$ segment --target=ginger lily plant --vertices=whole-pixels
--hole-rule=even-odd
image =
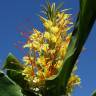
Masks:
[[[6,69],[6,72],[7,76],[3,74],[5,73],[0,72],[0,96],[71,96],[71,94],[75,86],[80,84],[80,79],[76,74],[75,76],[75,72],[77,68],[76,61],[88,36],[92,27],[93,24],[96,18],[95,13],[96,12],[95,8],[90,5],[91,4],[91,0],[85,2],[82,0],[80,2],[80,9],[81,9],[76,23],[74,27],[72,22],[71,19],[71,14],[66,13],[66,8],[65,10],[61,10],[55,6],[55,2],[51,5],[49,2],[43,9],[43,13],[47,16],[44,17],[40,16],[40,20],[42,21],[44,27],[44,31],[42,32],[34,28],[32,34],[28,37],[26,42],[23,46],[23,48],[27,48],[28,49],[28,53],[23,57],[23,63],[25,64],[21,64],[12,54],[9,54],[4,65],[4,69]],[[72,27],[74,28],[73,32],[69,32],[69,31]],[[7,93],[4,93],[4,89],[5,88],[7,88]],[[84,24],[85,20],[87,22],[85,26]],[[93,0],[93,4],[96,2]],[[90,8],[94,8],[91,11]],[[11,91],[13,87],[14,91]],[[2,95],[3,93],[6,95]],[[87,11],[87,16],[86,14]],[[82,33],[85,32],[87,33]]]
[[[23,60],[25,64],[24,70],[22,71],[22,75],[26,76],[25,77],[25,80],[27,80],[29,84],[31,89],[35,91],[39,90],[37,91],[39,92],[42,88],[46,88],[47,91],[47,86],[45,86],[46,84],[46,79],[50,78],[57,75],[60,69],[63,65],[63,61],[64,61],[68,46],[69,45],[72,33],[68,33],[68,30],[70,30],[72,26],[71,15],[66,13],[62,11],[56,10],[55,5],[55,3],[53,3],[51,7],[51,5],[47,5],[49,6],[49,9],[46,8],[47,13],[46,18],[40,16],[40,18],[43,23],[44,28],[45,28],[44,32],[41,32],[36,29],[33,29],[33,33],[31,34],[26,42],[26,44],[22,47],[30,49],[29,50],[29,52],[23,58]],[[75,70],[73,68],[73,71],[69,80],[67,86],[66,94],[70,94],[74,86],[80,84],[80,78],[76,75],[74,73]],[[55,15],[48,17],[49,16],[48,14],[52,15],[53,14]],[[76,66],[75,64],[75,68],[76,70]],[[51,13],[50,11],[51,9]]]

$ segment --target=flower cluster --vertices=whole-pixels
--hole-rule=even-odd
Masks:
[[[22,73],[24,76],[25,74],[25,79],[28,81],[31,86],[34,86],[38,88],[41,86],[44,86],[45,82],[45,79],[51,77],[55,75],[57,75],[58,72],[62,66],[64,58],[65,58],[65,54],[66,54],[69,43],[70,43],[71,33],[68,33],[68,30],[70,30],[72,26],[72,23],[70,19],[71,17],[71,15],[64,12],[58,12],[55,17],[56,19],[52,21],[52,20],[44,18],[45,17],[40,16],[40,18],[42,22],[45,29],[45,31],[43,32],[38,31],[37,29],[33,29],[33,34],[31,34],[27,40],[26,44],[22,47],[24,48],[28,48],[29,50],[28,54],[23,57],[23,62],[24,60],[25,67]],[[79,77],[77,77],[74,75],[72,75],[68,83],[68,88],[73,85],[78,83],[79,81],[80,83]]]

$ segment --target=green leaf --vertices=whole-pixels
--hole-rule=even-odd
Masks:
[[[19,70],[19,71],[23,69],[23,66],[15,56],[10,53],[9,54],[6,60],[3,68],[6,69]]]
[[[10,79],[12,80],[22,88],[22,93],[26,96],[37,96],[30,88],[28,83],[24,78],[24,77],[20,71],[12,70],[7,70],[7,74]]]
[[[4,75],[1,71],[0,73],[0,96],[23,96],[23,93],[22,95],[20,87],[13,83],[8,77],[4,76]]]
[[[69,59],[68,61],[68,58],[64,64],[65,66],[63,70],[64,70],[64,74],[61,76],[64,78],[59,79],[63,82],[64,90],[66,90],[67,83],[70,77],[72,71],[74,67],[74,65],[78,57],[79,56],[84,44],[85,44],[85,40],[86,41],[88,37],[90,32],[91,32],[92,27],[96,19],[96,11],[94,11],[92,3],[93,5],[95,3],[96,5],[96,1],[94,0],[93,1],[93,2],[90,1],[92,0],[88,0],[86,3],[86,0],[84,0],[80,3],[82,4],[81,7],[79,17],[79,21],[78,21],[79,23],[77,27],[78,27],[78,29],[76,33],[78,33],[77,38],[76,36],[77,40],[75,46],[76,49],[74,53]],[[69,49],[70,51],[70,48]]]
[[[28,83],[25,79],[24,81],[24,77],[20,71],[12,70],[7,70],[7,74],[10,79],[11,79],[22,88],[24,89],[28,88]]]

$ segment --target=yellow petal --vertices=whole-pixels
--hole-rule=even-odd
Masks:
[[[29,44],[26,44],[22,47],[25,48],[32,48],[33,44],[32,46],[32,43],[27,43]]]
[[[34,48],[37,49],[41,48],[40,47],[40,43],[36,41],[32,41],[34,42],[32,43]]]
[[[52,21],[50,20],[45,19],[44,17],[40,16],[41,21],[42,21],[44,26],[46,29],[50,29],[52,26]]]
[[[50,39],[50,33],[48,32],[46,32],[45,31],[44,36],[46,39]]]
[[[50,29],[52,33],[57,33],[59,30],[60,29],[56,26],[52,27],[50,28],[52,29]]]
[[[47,64],[46,63],[44,56],[40,56],[37,60],[38,63],[43,65]]]
[[[43,44],[41,49],[45,51],[46,52],[47,52],[49,48],[49,44]]]
[[[51,38],[52,42],[56,43],[57,39],[56,35],[52,34],[51,33]]]

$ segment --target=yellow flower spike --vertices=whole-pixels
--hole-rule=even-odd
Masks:
[[[49,44],[43,44],[41,49],[45,51],[46,52],[47,52],[49,48]]]
[[[31,81],[31,83],[35,74],[33,69],[32,66],[26,66],[24,70],[22,71],[22,75],[24,75],[26,80]]]
[[[71,84],[68,86],[73,85],[79,85],[81,80],[80,79],[77,75],[72,75],[69,80],[68,83],[69,84]]]
[[[41,57],[37,58],[37,61],[38,63],[44,65],[42,66],[46,65],[46,58],[45,60],[44,56],[39,56]]]
[[[52,66],[49,66],[48,72],[49,70],[49,75],[50,77],[57,74],[58,70],[57,69],[54,65],[50,65]]]
[[[33,80],[33,86],[34,88],[38,88],[38,91],[40,86],[44,86],[45,83],[43,79],[42,81],[39,77],[35,77]]]
[[[70,21],[68,20],[64,20],[66,21],[61,24],[64,26],[68,26],[69,23],[70,25]]]
[[[57,16],[60,23],[61,20],[64,20],[64,12],[60,13],[59,12]]]
[[[70,21],[69,22],[70,14],[60,13],[59,12],[57,25],[63,27],[66,25],[71,24],[73,23]]]
[[[39,35],[42,33],[36,29],[33,29],[33,32]]]
[[[44,25],[46,29],[50,29],[52,27],[52,23],[49,19],[48,21],[44,23]]]
[[[51,41],[55,43],[56,43],[57,39],[56,35],[52,34],[51,35]]]
[[[64,18],[62,19],[66,20],[69,19],[72,14],[64,14]]]
[[[61,14],[62,13],[58,12],[57,17],[59,17],[60,19]]]
[[[36,38],[37,38],[37,34],[33,34],[30,36],[30,40],[32,40]]]
[[[26,77],[25,78],[29,83],[29,85],[33,88],[37,88],[40,89],[42,85],[44,88],[45,86],[45,81],[46,79],[51,77],[57,74],[62,66],[69,43],[72,35],[71,33],[67,33],[67,31],[71,29],[72,26],[69,26],[69,24],[73,24],[73,22],[71,22],[71,15],[69,14],[63,13],[66,11],[59,11],[53,16],[47,19],[41,16],[40,17],[40,18],[43,23],[44,28],[45,28],[44,32],[41,32],[36,29],[33,29],[33,34],[30,35],[27,42],[23,47],[24,48],[28,47],[30,51],[32,51],[33,52],[32,57],[30,54],[30,58],[25,56],[23,58],[24,64],[27,64],[23,71],[22,70],[22,74]],[[80,79],[79,77],[75,75],[74,71],[76,70],[74,68],[71,75],[71,77],[69,79],[67,87],[67,91],[69,95],[72,90],[72,89],[75,85],[79,85],[80,83]],[[35,70],[36,67],[36,72]],[[33,90],[36,91],[35,89]],[[51,16],[51,12],[50,15]],[[34,53],[33,51],[34,49]],[[32,61],[34,62],[31,62]]]
[[[40,77],[40,80],[44,80],[45,78],[42,71],[40,70],[38,70],[37,75],[39,79]]]
[[[31,60],[32,61],[35,59],[33,57],[25,56],[24,55],[23,60],[25,63],[26,64],[31,64]]]
[[[40,16],[40,18],[43,23],[47,22],[47,19],[43,18],[45,17]]]
[[[37,51],[40,47],[40,43],[36,41],[32,41],[34,42],[32,43],[33,45],[33,49],[34,47]]]
[[[59,52],[61,57],[64,58],[65,55],[67,50],[67,45],[68,44],[64,43],[65,45],[61,47]]]
[[[56,63],[56,68],[59,70],[61,68],[63,61],[64,60],[58,60]]]
[[[45,32],[44,35],[45,38],[49,40],[50,40],[50,33],[49,32]]]
[[[64,12],[58,12],[57,16],[60,20],[63,16],[64,14]]]
[[[54,49],[53,50],[49,50],[50,53],[53,54],[57,51]]]
[[[35,88],[36,87],[40,86],[40,79],[38,77],[34,77],[33,82],[32,82]]]
[[[29,37],[30,40],[33,40],[38,38],[41,34],[41,32],[36,29],[33,29],[34,34],[33,32]]]
[[[33,29],[34,33],[29,37],[31,41],[32,40],[39,38],[39,37],[41,33],[41,32],[36,29]]]
[[[69,79],[66,90],[66,93],[70,95],[72,93],[74,86],[79,85],[80,85],[81,80],[80,79],[77,75],[72,74],[70,78]]]
[[[56,46],[60,46],[62,42],[62,40],[61,36],[59,36],[59,40],[57,37]]]
[[[33,46],[33,44],[32,43],[28,43],[24,45],[23,48],[32,48]]]
[[[44,18],[41,16],[40,17],[41,21],[42,21],[44,26],[46,29],[50,29],[52,26],[53,25],[51,20],[48,20]]]
[[[55,34],[59,31],[59,28],[56,26],[52,26],[54,27],[51,27],[50,31]]]

